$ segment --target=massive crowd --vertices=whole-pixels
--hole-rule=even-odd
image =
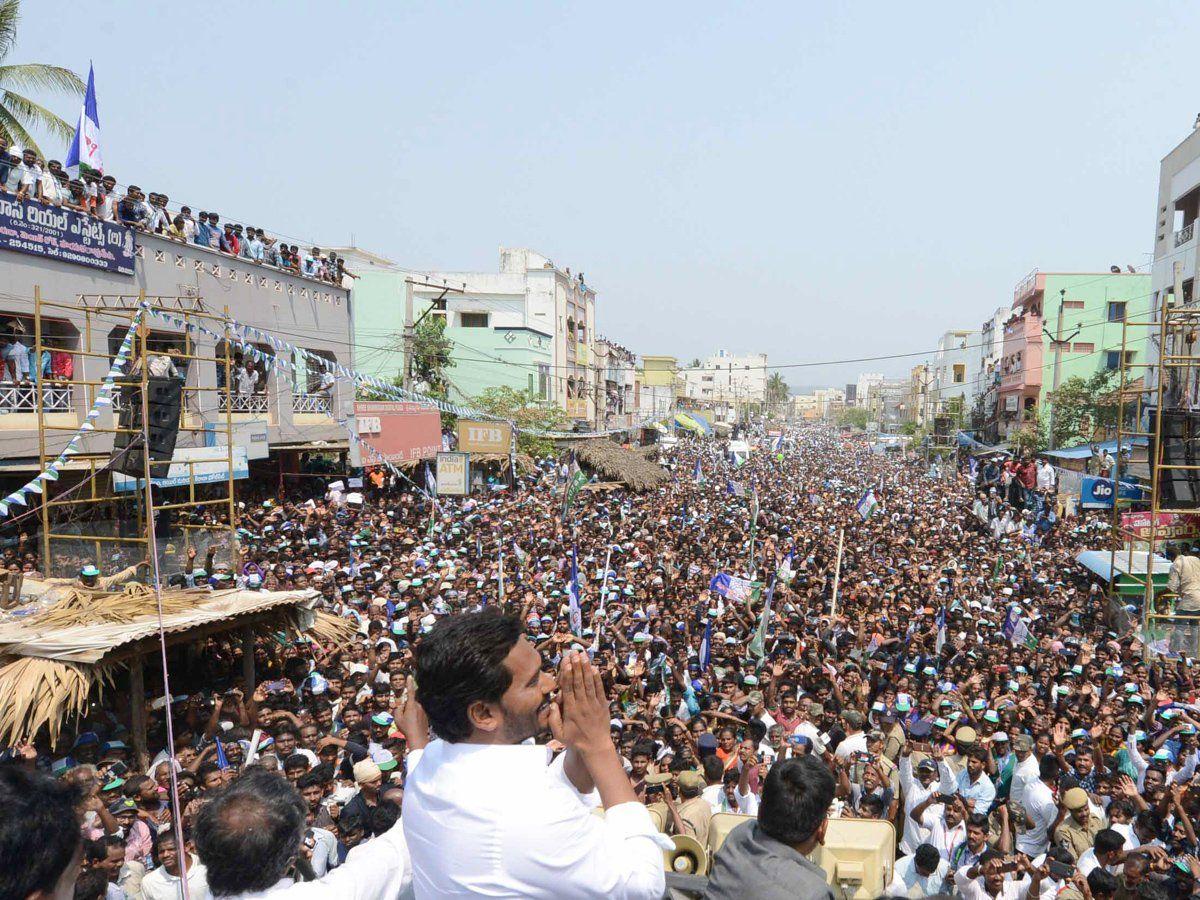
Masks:
[[[85,170],[73,179],[58,160],[43,160],[33,150],[13,148],[0,136],[0,193],[76,212],[181,242],[196,244],[243,260],[347,287],[355,276],[345,268],[345,258],[315,246],[305,249],[266,233],[262,228],[223,220],[216,211],[195,212],[186,204],[171,212],[168,194],[144,190],[135,184],[120,188],[114,175]]]
[[[651,493],[583,491],[563,517],[563,469],[551,461],[507,490],[431,506],[408,482],[377,478],[360,494],[336,485],[248,502],[237,566],[184,557],[183,582],[271,590],[314,588],[327,608],[354,621],[359,637],[349,646],[259,644],[260,684],[240,684],[239,646],[213,637],[194,653],[195,669],[174,675],[172,703],[149,702],[153,759],[133,758],[128,703],[110,692],[62,746],[23,745],[7,751],[16,767],[44,769],[72,789],[85,841],[77,898],[168,898],[186,876],[193,899],[231,894],[229,867],[204,811],[248,779],[276,772],[299,792],[304,821],[299,851],[285,861],[288,879],[322,878],[395,835],[400,817],[412,853],[416,896],[464,895],[489,883],[495,895],[579,896],[556,838],[536,848],[561,879],[558,893],[512,863],[500,888],[486,880],[521,853],[516,837],[473,848],[454,842],[494,806],[516,823],[541,799],[449,752],[468,734],[539,735],[575,785],[570,752],[581,745],[600,796],[637,798],[667,830],[707,842],[716,812],[756,816],[756,830],[735,831],[715,858],[709,897],[833,896],[790,890],[777,879],[811,877],[798,853],[820,840],[818,822],[781,814],[781,792],[819,815],[889,820],[895,827],[899,850],[890,895],[1095,899],[1193,896],[1198,880],[1197,683],[1190,655],[1148,655],[1134,618],[1104,601],[1103,586],[1072,561],[1078,550],[1107,546],[1102,522],[1061,515],[1052,480],[1030,460],[937,474],[905,455],[876,453],[861,439],[812,428],[760,446],[747,462],[734,464],[714,441],[684,441],[666,457],[673,480]],[[524,732],[488,720],[487,685],[441,684],[438,666],[487,666],[474,649],[484,628],[503,647],[531,648],[518,686],[530,696]],[[556,683],[584,709],[593,670],[609,737],[629,784],[605,784],[592,724],[546,700]],[[447,829],[431,799],[477,809]],[[37,572],[36,552],[23,546],[5,551],[5,564]],[[1007,515],[1033,519],[1032,528],[995,527]],[[180,812],[185,847],[176,845],[171,809]],[[174,760],[166,749],[166,715],[174,722]],[[171,766],[177,770],[179,804],[170,803]],[[441,740],[428,746],[424,710]],[[460,774],[436,781],[434,764]]]

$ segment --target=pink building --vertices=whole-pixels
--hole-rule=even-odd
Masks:
[[[1015,287],[1011,314],[1003,326],[1003,346],[1000,365],[999,406],[999,434],[1006,436],[1030,421],[1036,421],[1043,380],[1043,299],[1046,274],[1033,272]]]

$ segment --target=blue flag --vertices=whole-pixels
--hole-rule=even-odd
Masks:
[[[75,133],[65,159],[65,168],[76,168],[82,171],[91,170],[98,173],[103,172],[103,161],[100,146],[100,129],[95,89],[94,70],[90,64],[85,97]]]
[[[230,767],[230,765],[220,739],[214,738],[216,746],[216,762],[220,770],[224,770]]]
[[[710,667],[711,661],[711,647],[712,631],[711,620],[706,622],[704,635],[703,635],[699,650],[699,658],[698,660],[701,670],[706,670]]]
[[[703,483],[703,476],[700,459],[697,459],[694,466],[693,477],[694,482],[698,484]]]
[[[576,550],[573,546],[571,560],[570,579],[568,587],[569,611],[570,624],[572,632],[577,636],[582,633],[582,616],[580,604]]]

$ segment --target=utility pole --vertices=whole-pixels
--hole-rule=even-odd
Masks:
[[[1062,335],[1066,288],[1060,290],[1060,301],[1058,310],[1055,335],[1053,337],[1047,332],[1044,323],[1042,329],[1044,334],[1051,339],[1054,349],[1053,381],[1052,386],[1049,422],[1049,450],[1056,450],[1057,399],[1056,395],[1060,386],[1061,370],[1061,354],[1064,341]],[[1068,342],[1078,335],[1081,330],[1077,328],[1066,340]]]
[[[404,283],[405,289],[405,313],[403,337],[403,386],[406,391],[412,391],[412,383],[413,361],[415,338],[413,284],[412,279],[405,279]]]
[[[466,283],[460,288],[444,284],[437,284],[405,278],[405,315],[402,346],[403,354],[403,387],[410,392],[413,388],[415,361],[415,328],[433,310],[446,311],[447,307],[445,298],[448,293],[465,294]],[[441,291],[440,295],[432,299],[429,307],[414,322],[414,303],[413,290],[414,286],[436,289]]]

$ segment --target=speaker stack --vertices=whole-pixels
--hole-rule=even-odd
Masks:
[[[147,382],[147,421],[145,428],[149,445],[149,456],[152,462],[169,462],[173,456],[179,432],[182,389],[182,379],[167,377],[148,377]],[[141,443],[143,427],[143,407],[140,380],[121,385],[121,404],[117,427],[131,431],[116,433],[113,448],[113,469],[129,476],[140,478],[145,477],[143,452]],[[155,471],[163,467],[151,466]]]
[[[1200,411],[1165,410],[1161,412],[1162,430],[1161,465],[1169,465],[1200,466]],[[1200,507],[1200,470],[1162,468],[1159,472],[1158,492],[1160,504],[1168,509],[1194,509]],[[1155,458],[1158,441],[1157,434],[1152,440],[1150,460]]]

